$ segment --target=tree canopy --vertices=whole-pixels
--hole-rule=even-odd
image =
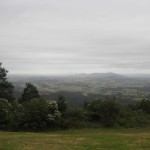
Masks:
[[[25,102],[29,101],[34,98],[39,98],[40,97],[39,93],[37,89],[34,85],[30,83],[26,83],[26,87],[25,87],[21,97],[20,102]]]
[[[8,82],[7,79],[7,75],[8,71],[4,68],[2,67],[2,63],[0,63],[0,98],[4,98],[10,101],[14,100],[13,94],[14,86],[13,87],[12,83]]]

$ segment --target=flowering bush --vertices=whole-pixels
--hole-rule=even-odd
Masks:
[[[60,120],[61,114],[58,110],[58,106],[56,101],[50,101],[48,105],[48,113],[47,118],[48,122],[54,122],[58,120],[59,118]]]

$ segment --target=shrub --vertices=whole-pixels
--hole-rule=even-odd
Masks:
[[[86,115],[88,120],[92,121],[99,122],[106,127],[112,126],[119,120],[120,112],[120,106],[115,101],[111,100],[97,100],[90,102],[86,107],[85,115]]]
[[[1,98],[0,99],[0,128],[6,128],[7,124],[8,126],[9,119],[8,118],[10,110],[11,105],[8,101],[7,99]]]

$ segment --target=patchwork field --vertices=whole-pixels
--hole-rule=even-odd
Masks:
[[[56,131],[44,132],[40,133],[26,132],[5,132],[1,131],[0,134],[0,150],[149,150],[150,148],[150,130],[148,129],[84,129],[80,130],[76,130]]]

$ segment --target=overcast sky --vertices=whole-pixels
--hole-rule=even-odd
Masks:
[[[51,74],[74,73],[110,72],[121,73],[150,73],[150,0],[0,0],[0,60],[5,68],[9,71],[10,74]]]

